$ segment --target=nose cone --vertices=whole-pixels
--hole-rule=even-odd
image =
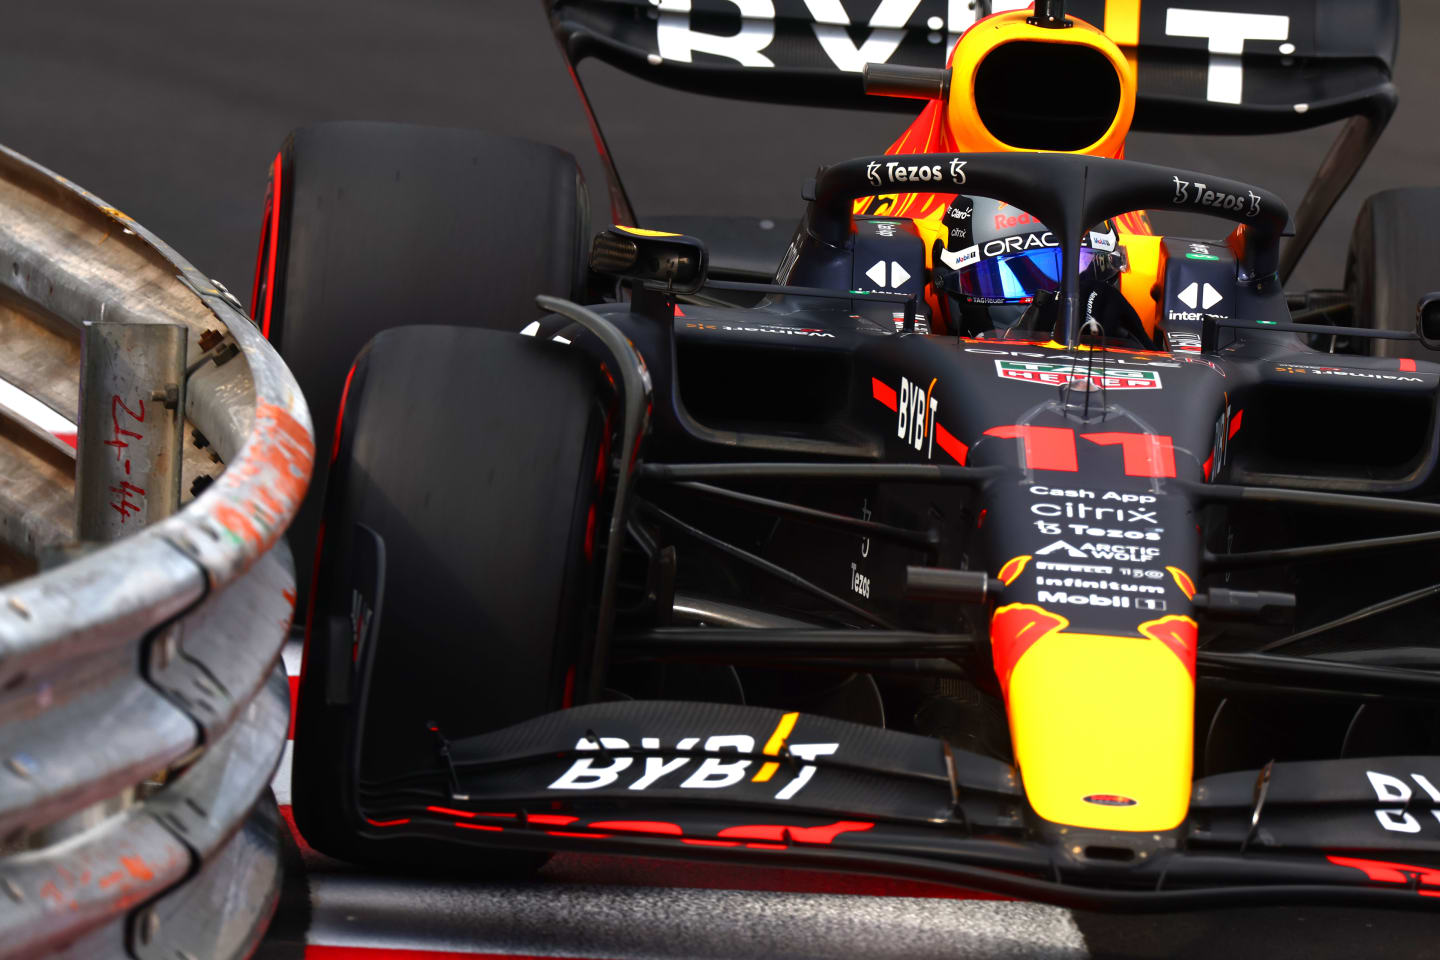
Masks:
[[[1068,619],[1035,604],[1012,604],[997,609],[990,624],[995,666],[1005,692],[1013,746],[1029,803],[1041,818],[1063,825],[1115,831],[1164,831],[1176,827],[1186,816],[1191,791],[1196,623],[1187,616],[1169,616],[1140,623],[1136,636],[1070,633]]]

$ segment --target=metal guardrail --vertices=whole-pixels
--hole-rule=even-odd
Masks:
[[[77,327],[87,321],[184,324],[194,358],[220,333],[240,350],[235,360],[202,366],[189,378],[183,412],[225,465],[223,472],[182,510],[109,545],[0,588],[0,956],[152,957],[178,960],[248,956],[267,924],[279,896],[278,815],[267,786],[286,743],[288,684],[277,662],[294,613],[294,563],[281,536],[309,483],[315,449],[308,411],[290,372],[227,292],[144,228],[91,194],[12,151],[0,147],[0,304]],[[10,547],[39,548],[64,531],[53,510],[49,518],[0,516]],[[0,514],[25,508],[24,498],[0,495]]]

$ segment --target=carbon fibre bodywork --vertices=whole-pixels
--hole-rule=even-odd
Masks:
[[[1285,298],[1266,276],[1245,281],[1242,256],[1203,263],[1241,304],[1242,327],[1203,323],[1208,348],[1149,351],[1114,344],[942,336],[907,330],[903,311],[844,291],[857,266],[843,241],[804,276],[833,296],[774,296],[752,308],[685,303],[638,285],[630,301],[552,315],[531,333],[621,363],[612,343],[628,341],[648,384],[650,430],[633,471],[639,499],[630,529],[647,547],[649,572],[628,588],[601,677],[641,660],[820,665],[894,671],[897,657],[982,684],[1007,704],[1012,755],[987,757],[940,739],[775,708],[643,700],[573,707],[505,730],[445,742],[443,765],[359,790],[360,834],[378,842],[415,837],[545,850],[564,847],[751,860],[798,854],[804,864],[952,881],[1079,906],[1153,910],[1265,900],[1425,904],[1440,878],[1427,864],[1436,853],[1436,758],[1329,750],[1333,760],[1279,751],[1259,770],[1214,757],[1215,690],[1251,689],[1270,699],[1343,703],[1347,717],[1364,703],[1413,704],[1433,723],[1434,678],[1416,671],[1255,654],[1254,633],[1232,636],[1226,617],[1259,622],[1286,598],[1221,572],[1245,498],[1424,517],[1440,514],[1431,502],[1440,369],[1427,362],[1324,354],[1288,328]],[[1296,397],[1316,408],[1416,409],[1423,427],[1388,473],[1310,449],[1287,459],[1273,420],[1289,416]],[[778,619],[772,630],[669,627],[678,589]],[[967,586],[925,594],[917,570],[972,574]],[[655,563],[668,544],[682,559],[658,587]],[[1094,160],[1037,158],[1056,171]],[[1401,493],[1408,499],[1355,496],[1338,490]],[[1099,160],[1146,177],[1159,169]],[[593,332],[606,327],[621,335],[607,347]],[[807,262],[803,226],[794,261]]]
[[[1115,74],[1115,95],[1063,152],[1033,152],[990,131],[977,99],[944,102],[951,144],[999,143],[1002,153],[946,145],[945,136],[822,168],[804,190],[809,205],[770,284],[706,280],[703,243],[627,224],[602,233],[591,255],[593,306],[540,296],[549,316],[525,328],[537,349],[581,353],[603,374],[606,414],[583,543],[591,631],[549,651],[546,670],[574,667],[546,696],[564,707],[496,730],[450,690],[445,725],[414,716],[426,691],[406,688],[405,708],[365,717],[372,690],[398,685],[373,667],[376,651],[414,639],[384,630],[385,548],[354,555],[332,592],[362,614],[328,627],[329,667],[361,706],[325,701],[338,742],[355,752],[334,830],[365,856],[474,846],[545,851],[566,849],[787,863],[951,882],[1077,906],[1145,910],[1289,901],[1427,906],[1440,891],[1437,679],[1430,650],[1411,651],[1424,619],[1396,619],[1372,643],[1356,625],[1440,592],[1424,575],[1440,532],[1401,524],[1440,517],[1435,494],[1440,366],[1421,360],[1335,354],[1337,339],[1414,335],[1305,324],[1307,299],[1286,296],[1279,241],[1295,229],[1284,203],[1263,188],[1222,177],[1118,160],[1136,100],[1133,66],[1101,32],[1087,27],[1080,64]],[[958,195],[1005,201],[1044,226],[1064,265],[1055,290],[1035,294],[1015,320],[962,329],[941,307],[940,241],[921,223]],[[1134,246],[1125,298],[1152,311],[1127,331],[1101,323],[1081,279],[1081,241],[1105,221],[1148,209],[1207,213],[1237,225],[1223,241],[1149,237],[1142,213],[1108,243]],[[1042,65],[1057,28],[1017,13],[996,17],[938,82],[941,97],[1011,43]],[[487,668],[484,628],[475,637],[426,637],[456,676]],[[1376,550],[1413,551],[1396,585],[1427,584],[1393,597],[1382,572],[1345,568],[1346,558]],[[1292,260],[1348,175],[1333,165],[1306,206]],[[342,733],[359,716],[410,744],[375,763],[368,732]],[[1331,105],[1346,115],[1392,100],[1382,83]],[[886,208],[889,217],[857,216],[857,200],[922,197]],[[636,223],[607,156],[616,221]],[[342,421],[336,448],[343,461],[357,441]],[[1341,614],[1349,596],[1386,598]],[[487,543],[480,573],[508,547]],[[1389,70],[1382,23],[1374,56]]]

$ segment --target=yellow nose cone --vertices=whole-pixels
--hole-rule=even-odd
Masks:
[[[1031,807],[1044,819],[1069,826],[1122,831],[1164,831],[1178,826],[1187,814],[1191,789],[1194,711],[1195,623],[1187,617],[1168,617],[1139,624],[1137,637],[1063,632],[1069,623],[1063,617],[1029,604],[1012,604],[995,611],[991,632],[997,668],[1005,690],[1015,756]]]

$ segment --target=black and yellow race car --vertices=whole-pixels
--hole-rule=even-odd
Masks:
[[[255,319],[280,346],[334,443],[296,553],[314,557],[296,733],[294,814],[311,845],[340,859],[450,870],[523,869],[562,849],[815,867],[940,881],[1077,906],[1153,910],[1295,901],[1431,907],[1440,890],[1440,657],[1435,646],[1440,295],[1423,296],[1430,263],[1396,248],[1432,249],[1434,191],[1389,192],[1365,206],[1345,290],[1288,292],[1284,279],[1394,109],[1395,5],[1275,0],[1244,12],[1134,0],[1047,2],[977,18],[965,4],[886,0],[859,26],[838,0],[550,0],[546,5],[568,64],[591,55],[680,88],[798,102],[896,104],[920,115],[888,151],[819,167],[788,245],[768,249],[733,222],[636,217],[598,130],[615,224],[592,235],[573,159],[552,149],[472,132],[342,123],[297,131],[274,161],[253,299]],[[1292,129],[1346,121],[1296,218],[1262,185],[1123,159],[1129,129]],[[1148,211],[1216,217],[1194,237],[1157,235]]]

